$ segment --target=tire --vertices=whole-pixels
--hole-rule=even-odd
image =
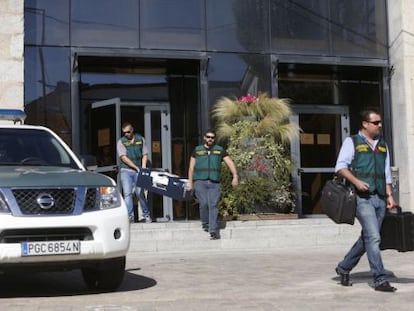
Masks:
[[[85,282],[89,289],[96,291],[108,292],[109,291],[115,291],[120,285],[123,279],[125,271],[125,265],[126,257],[121,257],[98,262],[96,268],[82,268],[82,275]]]

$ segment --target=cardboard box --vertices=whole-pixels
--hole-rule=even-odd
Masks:
[[[188,179],[181,178],[177,175],[171,174],[161,169],[141,169],[138,176],[137,185],[142,188],[146,189],[150,192],[170,197],[177,200],[189,200],[193,197],[191,191],[186,191]]]

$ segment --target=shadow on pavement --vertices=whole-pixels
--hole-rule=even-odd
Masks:
[[[66,272],[39,272],[29,273],[17,272],[0,275],[0,298],[33,297],[56,297],[62,296],[91,295],[99,293],[88,289],[83,280],[80,270]],[[130,291],[141,290],[155,286],[157,283],[154,279],[132,273],[126,271],[123,281],[117,292],[126,292]]]

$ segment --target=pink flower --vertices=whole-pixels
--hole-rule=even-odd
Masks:
[[[242,96],[238,99],[240,103],[249,104],[257,100],[257,97],[253,95],[249,94],[245,95],[247,96]]]

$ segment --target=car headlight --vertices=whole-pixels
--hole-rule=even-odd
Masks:
[[[100,192],[100,209],[108,209],[117,207],[121,206],[121,198],[119,192],[116,187],[108,186],[104,186],[99,188]]]
[[[0,193],[0,213],[10,213],[10,210],[7,203],[6,202],[2,193]]]

